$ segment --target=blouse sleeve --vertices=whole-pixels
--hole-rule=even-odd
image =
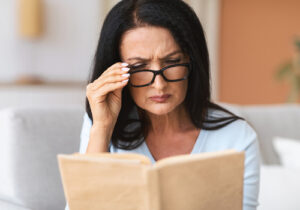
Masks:
[[[83,118],[83,122],[80,137],[80,145],[79,152],[82,154],[84,154],[86,151],[88,144],[89,140],[90,130],[92,126],[92,123],[87,113],[86,112]],[[65,210],[69,210],[69,207],[67,202],[65,209]]]
[[[89,141],[90,131],[92,126],[92,122],[87,113],[86,112],[83,118],[83,123],[80,138],[81,139],[80,144],[79,152],[82,154],[84,154],[86,152]]]
[[[244,148],[245,154],[245,161],[244,182],[244,186],[243,193],[244,191],[243,202],[243,210],[256,210],[258,205],[259,205],[258,200],[259,195],[260,173],[260,157],[259,146],[257,136],[255,131],[249,126],[247,126],[246,133],[246,139],[245,139],[247,143]]]

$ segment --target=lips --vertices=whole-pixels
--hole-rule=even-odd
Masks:
[[[150,97],[151,100],[155,102],[162,103],[162,102],[166,102],[171,95],[169,94],[166,94],[162,95],[157,95]]]

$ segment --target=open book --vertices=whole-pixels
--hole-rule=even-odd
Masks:
[[[150,160],[145,156],[131,153],[121,154],[109,153],[58,155],[59,167],[62,179],[65,196],[71,210],[242,210],[243,190],[244,158],[244,152],[239,152],[232,150],[213,152],[189,155],[182,155],[169,157],[158,161],[152,165]]]

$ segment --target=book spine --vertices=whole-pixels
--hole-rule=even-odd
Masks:
[[[157,170],[152,168],[148,168],[146,171],[147,187],[148,185],[147,196],[147,208],[144,209],[148,210],[161,210],[161,206],[159,181],[158,172]]]

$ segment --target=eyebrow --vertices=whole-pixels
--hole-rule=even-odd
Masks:
[[[172,52],[165,56],[165,57],[159,59],[162,60],[163,60],[171,56],[176,54],[181,53],[181,50],[177,50],[177,51]],[[140,57],[134,57],[132,58],[127,59],[130,60],[138,60],[147,61],[151,59],[148,59]]]

